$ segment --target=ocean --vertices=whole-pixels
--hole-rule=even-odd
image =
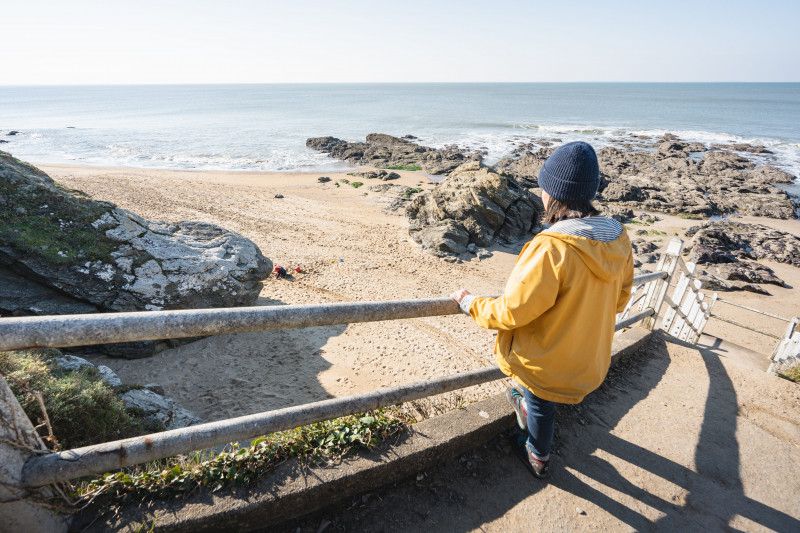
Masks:
[[[1,149],[31,163],[62,163],[149,168],[266,171],[327,171],[348,167],[304,147],[307,137],[330,135],[351,141],[362,140],[369,133],[417,136],[422,144],[438,147],[450,144],[488,151],[488,164],[507,154],[515,142],[540,139],[585,140],[600,148],[622,134],[658,135],[669,131],[686,140],[710,144],[740,142],[766,145],[775,154],[764,160],[800,177],[800,83],[460,83],[456,84],[329,84],[66,86],[0,87],[0,129]],[[6,135],[16,129],[19,135]]]

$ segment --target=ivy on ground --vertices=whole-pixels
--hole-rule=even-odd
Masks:
[[[381,409],[367,413],[343,417],[257,438],[247,448],[231,444],[231,449],[208,458],[201,453],[167,459],[160,469],[152,465],[143,471],[135,472],[125,470],[108,474],[83,484],[78,492],[86,499],[100,500],[109,506],[120,505],[152,498],[159,499],[188,493],[200,487],[215,491],[231,485],[247,486],[261,478],[276,466],[289,458],[298,457],[307,462],[321,464],[338,459],[356,450],[373,448],[404,431],[409,427],[410,419],[396,409]]]

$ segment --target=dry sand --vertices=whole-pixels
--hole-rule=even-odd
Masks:
[[[342,173],[258,173],[149,170],[51,165],[39,166],[58,182],[151,219],[170,221],[199,220],[221,225],[252,239],[276,265],[292,268],[299,264],[304,272],[289,280],[266,279],[258,305],[271,305],[420,298],[444,296],[462,286],[478,294],[499,294],[520,248],[495,247],[491,258],[452,264],[426,254],[408,239],[406,221],[401,211],[390,213],[385,209],[392,197],[368,190],[377,180],[358,180],[366,183],[358,190],[337,180],[354,178]],[[166,394],[207,421],[258,412],[392,386],[491,365],[494,334],[476,327],[465,315],[211,337],[137,361],[94,356],[93,360],[112,367],[125,383],[161,383]],[[800,316],[800,305],[794,289],[768,286],[772,297],[739,292],[722,295],[727,299],[785,316]],[[712,320],[706,331],[768,355],[777,341]],[[461,401],[478,399],[503,389],[504,383],[493,383],[451,395],[437,403],[419,403],[419,410],[436,412]],[[778,321],[718,303],[719,314],[780,334],[785,326]],[[669,238],[700,222],[659,215],[663,220],[648,228],[666,232],[667,236],[647,237],[665,248]],[[743,221],[761,223],[800,235],[800,222],[743,217]],[[766,262],[793,288],[800,284],[800,269]],[[428,188],[434,186],[416,172],[399,172],[402,178],[391,183]],[[323,174],[333,179],[324,185],[316,181]]]

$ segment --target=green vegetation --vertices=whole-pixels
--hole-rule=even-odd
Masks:
[[[358,188],[364,185],[363,182],[351,182],[350,185],[354,188]]]
[[[640,230],[636,231],[636,235],[647,236],[666,236],[667,234],[668,233],[661,231],[652,229],[650,230]]]
[[[144,500],[150,497],[161,499],[172,495],[185,494],[203,486],[215,492],[229,485],[249,485],[264,476],[277,465],[292,457],[300,457],[308,461],[319,464],[338,459],[358,449],[371,449],[406,430],[411,419],[396,409],[382,409],[368,413],[348,416],[258,438],[246,447],[232,446],[232,450],[211,457],[208,452],[197,452],[189,456],[180,456],[153,463],[143,468],[110,473],[84,484],[78,491],[86,498],[100,498],[112,505]]]
[[[423,188],[407,188],[402,194],[404,197],[409,198],[413,195],[417,193],[423,192]]]
[[[343,178],[338,181],[345,184],[349,184],[351,182],[347,179]]]
[[[400,165],[388,166],[380,167],[389,170],[397,170],[416,171],[420,171],[423,169],[419,165],[414,164],[410,165]]]
[[[54,184],[39,170],[0,151],[0,237],[0,241],[15,248],[28,257],[37,257],[53,263],[71,265],[80,262],[104,259],[117,247],[117,243],[107,238],[90,224],[112,209],[112,205],[88,199],[83,193]]]
[[[783,370],[779,372],[779,376],[783,378],[796,383],[800,383],[800,364],[798,364]]]
[[[0,369],[23,409],[34,424],[42,426],[38,429],[50,448],[73,448],[132,436],[140,432],[140,421],[125,409],[115,391],[99,378],[95,369],[86,368],[67,372],[54,364],[53,359],[61,355],[58,350],[0,351]],[[53,433],[54,439],[49,437],[44,415],[36,396],[37,392],[41,394]]]
[[[692,214],[677,214],[678,218],[682,219],[697,220],[701,220],[704,218],[700,215]]]

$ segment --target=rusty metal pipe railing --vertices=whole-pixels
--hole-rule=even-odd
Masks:
[[[448,297],[438,298],[363,302],[211,309],[133,312],[0,318],[0,351],[34,348],[57,348],[103,344],[273,330],[449,315],[461,313],[458,304]],[[634,279],[634,283],[663,278],[664,272],[645,274]]]
[[[120,468],[232,442],[290,429],[347,415],[397,404],[492,381],[506,377],[497,367],[492,366],[444,377],[342,398],[338,398],[163,432],[34,457],[27,461],[22,471],[22,486],[37,487],[85,476],[104,473]]]
[[[54,348],[175,338],[195,337],[223,334],[298,328],[458,314],[461,310],[454,300],[445,297],[428,299],[297,305],[212,309],[112,313],[32,317],[0,318],[0,351],[30,348]]]

